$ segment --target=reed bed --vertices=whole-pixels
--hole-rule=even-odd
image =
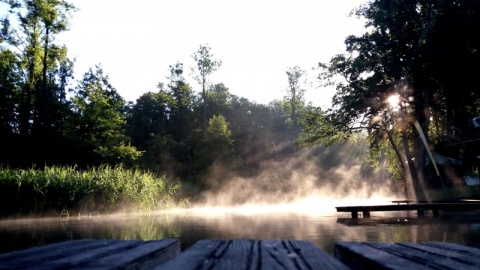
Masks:
[[[127,169],[121,166],[114,167],[106,165],[83,170],[73,167],[53,167],[22,169],[0,168],[0,215],[4,216],[19,215],[44,215],[59,214],[63,215],[80,214],[90,214],[109,213],[121,211],[149,211],[168,208],[175,205],[174,196],[180,189],[180,184],[169,180],[164,176],[159,177],[150,172],[145,172],[133,169]]]

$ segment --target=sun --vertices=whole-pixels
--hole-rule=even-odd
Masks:
[[[392,107],[394,110],[398,110],[399,109],[400,101],[400,96],[396,94],[393,94],[387,98],[387,102],[391,108]]]

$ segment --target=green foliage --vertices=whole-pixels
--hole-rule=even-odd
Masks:
[[[97,66],[95,72],[91,69],[87,72],[77,88],[77,93],[73,100],[75,115],[77,122],[72,132],[75,133],[81,143],[94,154],[98,155],[99,162],[109,162],[115,164],[121,163],[132,164],[142,154],[135,147],[131,146],[123,128],[126,123],[125,115],[123,114],[124,106],[124,101],[114,88],[109,84],[107,76],[104,76],[101,68]]]
[[[70,115],[69,108],[69,103],[66,97],[67,88],[73,72],[73,62],[67,58],[67,48],[55,42],[57,35],[67,30],[71,14],[75,11],[75,7],[66,1],[54,0],[22,1],[21,0],[3,1],[8,8],[8,12],[1,21],[2,29],[0,33],[2,72],[0,82],[2,88],[2,94],[6,105],[0,113],[1,126],[5,129],[1,134],[8,134],[10,142],[4,153],[10,158],[1,159],[1,162],[24,166],[34,163],[43,164],[60,162],[63,150],[55,143],[60,141],[65,142],[69,140],[65,137],[67,120]],[[28,158],[20,157],[15,153],[23,153],[25,149],[30,153]]]
[[[231,103],[234,98],[232,94],[230,94],[229,90],[223,83],[219,83],[212,86],[209,90],[209,96],[208,103],[209,113],[208,117],[211,118],[215,114],[227,115],[231,115],[232,109],[232,103]]]
[[[167,101],[165,100],[165,96],[161,93],[154,93],[148,92],[139,97],[134,105],[132,105],[129,109],[127,121],[127,130],[135,145],[141,150],[145,150],[150,145],[149,141],[154,137],[159,135],[161,136],[167,134],[167,126],[169,122],[167,113],[168,109]]]
[[[228,124],[226,121],[225,117],[221,115],[214,115],[209,121],[209,125],[207,131],[208,136],[210,140],[217,141],[223,141],[227,144],[230,145],[234,142],[231,140],[231,132],[228,128]]]
[[[390,179],[394,181],[400,181],[405,179],[405,171],[396,154],[393,147],[389,141],[382,138],[378,138],[374,136],[370,136],[368,139],[370,145],[369,158],[369,162],[372,164],[376,171],[380,170],[381,168],[385,168],[389,173]],[[400,145],[401,138],[398,135],[394,137],[396,145]]]
[[[19,101],[20,84],[19,86],[20,78],[18,66],[18,60],[13,52],[2,48],[0,51],[0,104],[2,104],[0,107],[0,133],[5,134],[11,134],[15,132],[12,129],[16,122],[16,117],[15,108]]]
[[[336,144],[345,142],[351,134],[349,131],[342,130],[337,128],[332,122],[331,118],[320,108],[309,108],[305,113],[300,116],[299,122],[306,128],[300,133],[298,141],[300,145],[307,146],[321,145],[322,146],[329,147]]]
[[[105,213],[122,210],[129,211],[142,211],[160,209],[174,206],[174,194],[180,190],[180,184],[169,181],[165,176],[158,177],[148,172],[142,172],[138,170],[129,170],[120,166],[114,167],[104,165],[99,167],[86,170],[80,170],[75,167],[46,167],[42,169],[22,169],[0,168],[0,187],[1,199],[0,214],[4,215],[21,214],[32,214],[41,215],[53,212],[59,213],[66,210],[70,213],[77,212],[78,214]]]
[[[195,78],[203,87],[208,80],[208,76],[219,68],[223,63],[219,60],[213,59],[213,55],[211,52],[211,48],[207,45],[200,45],[199,48],[192,56],[197,65],[196,74]]]
[[[208,100],[207,85],[209,76],[221,66],[222,62],[219,60],[213,59],[213,55],[211,52],[211,48],[207,45],[200,45],[199,48],[192,56],[197,65],[197,69],[192,69],[195,79],[202,87],[203,111],[203,127],[204,133],[206,136],[207,122],[207,104]]]
[[[325,70],[319,77],[325,85],[335,85],[337,90],[332,101],[333,108],[323,118],[319,117],[319,130],[308,128],[319,135],[311,137],[321,142],[328,141],[333,134],[332,130],[337,130],[347,135],[357,130],[365,130],[370,137],[372,156],[386,155],[393,177],[410,176],[417,192],[424,177],[425,169],[423,163],[425,147],[414,129],[413,124],[417,122],[425,133],[438,142],[464,139],[468,132],[468,119],[476,116],[470,112],[477,111],[474,102],[479,99],[478,83],[472,81],[473,73],[478,73],[479,67],[473,62],[478,61],[480,45],[479,40],[474,37],[473,32],[480,24],[478,13],[479,1],[439,1],[397,0],[374,0],[354,10],[353,14],[366,20],[366,32],[359,36],[348,36],[345,41],[347,53],[332,57],[328,65],[321,65]],[[399,96],[400,102],[396,112],[387,101],[392,94]],[[457,67],[453,72],[451,66]],[[435,132],[429,130],[433,126]],[[325,125],[325,119],[330,124]]]
[[[207,136],[204,148],[199,148],[198,160],[202,162],[202,167],[207,168],[215,162],[219,162],[223,165],[232,166],[234,159],[234,141],[231,137],[232,133],[229,128],[229,124],[224,116],[220,115],[215,115],[209,120],[209,124],[207,130]]]

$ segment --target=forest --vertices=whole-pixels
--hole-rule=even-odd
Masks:
[[[140,204],[149,209],[170,205],[177,201],[200,200],[202,196],[228,192],[224,187],[251,188],[263,194],[271,194],[271,202],[280,197],[292,200],[287,191],[306,196],[308,189],[337,186],[344,190],[365,187],[371,192],[387,183],[408,198],[423,195],[428,182],[436,181],[448,186],[447,178],[478,169],[475,157],[479,155],[478,131],[471,119],[480,115],[479,85],[475,77],[479,74],[480,42],[480,1],[471,0],[373,0],[353,10],[350,14],[366,20],[364,35],[345,37],[345,52],[318,66],[318,87],[336,87],[331,109],[325,110],[306,103],[304,97],[307,86],[303,83],[306,70],[297,66],[285,68],[285,98],[266,104],[258,104],[230,93],[227,84],[210,81],[210,76],[223,65],[208,45],[200,45],[192,55],[195,65],[194,79],[200,87],[189,85],[183,64],[178,62],[166,67],[170,75],[164,81],[158,80],[157,91],[143,94],[134,102],[126,102],[119,94],[100,65],[93,66],[79,79],[73,79],[75,61],[67,57],[68,47],[56,42],[56,37],[69,29],[69,22],[77,8],[64,0],[1,0],[0,4],[9,10],[1,21],[0,48],[0,157],[3,201],[12,207],[2,208],[2,214],[41,212],[52,208],[58,211],[99,208],[91,201],[100,198],[114,210],[125,204]],[[434,152],[462,162],[451,176],[439,171],[435,162],[427,162]],[[232,192],[229,203],[242,203],[249,200],[250,195]],[[358,169],[352,174],[343,177],[338,168]],[[294,176],[299,171],[308,171],[315,180],[308,180],[308,175]],[[122,183],[120,174],[129,179]],[[153,185],[153,191],[145,191]]]

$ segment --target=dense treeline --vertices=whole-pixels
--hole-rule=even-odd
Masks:
[[[381,177],[405,180],[405,187],[413,186],[418,196],[424,179],[433,175],[425,163],[426,149],[421,138],[422,133],[436,152],[461,160],[468,165],[478,146],[445,147],[474,138],[477,132],[471,124],[471,118],[480,115],[478,84],[475,79],[479,68],[480,39],[476,32],[480,25],[480,1],[374,0],[354,10],[352,14],[366,19],[366,34],[346,37],[346,53],[334,56],[329,63],[320,65],[323,70],[319,77],[322,84],[337,86],[332,109],[326,112],[305,103],[304,69],[294,67],[287,69],[285,82],[286,96],[267,105],[258,104],[230,93],[227,85],[210,81],[210,75],[221,67],[222,61],[215,59],[210,47],[202,44],[192,56],[196,64],[193,78],[198,84],[198,89],[188,83],[182,63],[177,62],[168,67],[169,76],[158,84],[158,91],[142,94],[135,102],[126,103],[113,86],[100,65],[91,68],[78,80],[73,79],[74,60],[67,58],[67,47],[56,43],[57,35],[68,30],[68,22],[76,8],[64,0],[1,0],[0,4],[8,8],[9,12],[2,20],[0,36],[0,163],[9,168],[42,168],[52,166],[74,166],[80,170],[106,164],[152,172],[157,175],[179,180],[196,193],[211,187],[205,180],[213,168],[245,177],[256,175],[267,161],[281,163],[292,157],[305,156],[327,169],[334,158],[326,159],[331,153],[320,148],[306,154],[296,144],[329,146],[352,139],[349,143],[361,148],[366,134],[370,143],[370,163],[389,170]],[[363,177],[372,176],[373,170],[362,167]],[[396,104],[386,102],[392,95],[400,98]]]
[[[126,103],[113,86],[100,65],[94,66],[84,73],[82,78],[74,79],[74,61],[67,57],[67,47],[56,43],[57,34],[68,30],[68,22],[76,8],[66,1],[50,0],[26,1],[14,0],[0,3],[10,11],[2,20],[0,60],[0,107],[1,148],[0,163],[6,168],[41,168],[55,166],[73,166],[80,170],[106,164],[150,171],[160,176],[166,175],[171,179],[180,179],[199,190],[205,188],[204,177],[213,165],[230,172],[235,171],[241,175],[250,176],[254,174],[262,161],[282,161],[295,154],[295,142],[300,130],[297,120],[302,110],[306,109],[300,78],[305,74],[298,66],[287,71],[288,92],[284,100],[273,101],[270,105],[257,104],[244,98],[233,95],[223,83],[210,83],[209,76],[221,66],[221,61],[214,58],[210,47],[202,44],[192,57],[196,64],[193,78],[201,88],[195,91],[184,76],[183,63],[175,63],[168,67],[169,76],[158,84],[158,91],[145,93],[134,102]]]

